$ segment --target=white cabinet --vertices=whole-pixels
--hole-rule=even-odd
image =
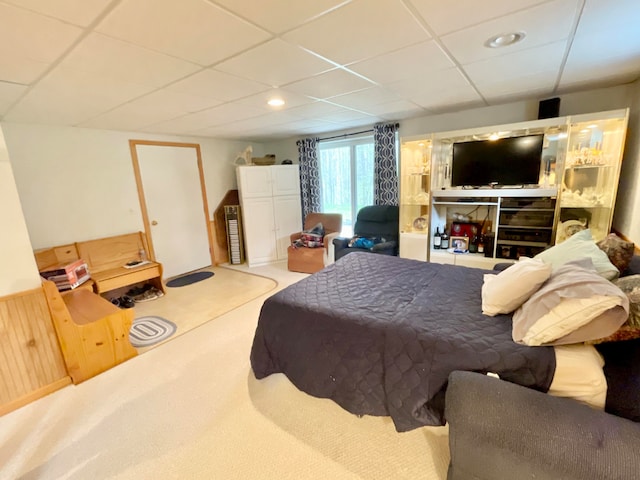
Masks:
[[[246,256],[249,267],[286,259],[291,234],[302,230],[302,223],[298,165],[275,165],[273,166],[239,166],[236,173],[241,204]]]
[[[431,139],[423,137],[402,139],[401,144],[400,171],[400,197],[399,214],[400,218],[399,233],[399,257],[426,261],[428,257],[428,250],[430,234],[430,219],[431,149]]]

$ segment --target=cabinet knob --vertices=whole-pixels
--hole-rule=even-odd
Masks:
[[[153,226],[159,225],[158,224],[158,222],[154,220],[151,222],[152,227]]]

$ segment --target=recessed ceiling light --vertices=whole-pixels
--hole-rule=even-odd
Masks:
[[[524,32],[513,32],[511,33],[499,34],[494,36],[490,38],[485,42],[485,46],[491,48],[499,48],[508,46],[514,44],[523,40],[526,36]]]
[[[275,107],[283,106],[285,103],[285,101],[283,99],[279,98],[272,98],[268,102],[267,101],[268,105]]]

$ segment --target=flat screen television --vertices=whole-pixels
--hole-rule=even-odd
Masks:
[[[453,143],[452,174],[452,186],[465,187],[504,186],[538,185],[539,181],[543,143],[543,135],[530,135],[526,136],[503,138],[495,140],[485,140]]]

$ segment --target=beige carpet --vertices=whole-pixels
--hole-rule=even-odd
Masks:
[[[0,418],[0,479],[226,479],[445,479],[448,458],[447,427],[423,428],[398,435],[389,418],[355,417],[328,400],[314,398],[299,391],[282,375],[274,375],[259,381],[254,378],[249,365],[249,353],[259,311],[263,301],[272,291],[135,358],[77,386],[70,386]],[[303,276],[289,273],[283,267],[257,267],[251,271],[276,278],[280,288]]]

